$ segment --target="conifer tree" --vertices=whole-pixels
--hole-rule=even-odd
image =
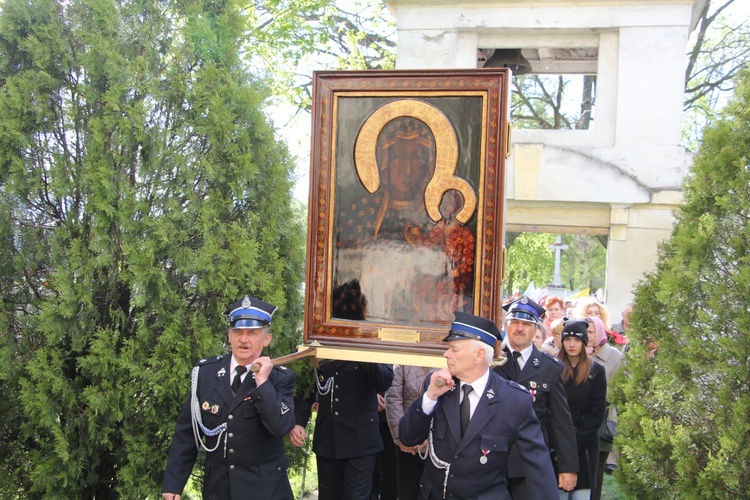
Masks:
[[[704,132],[702,145],[685,185],[685,203],[676,213],[677,221],[670,239],[661,246],[656,270],[637,285],[626,367],[615,380],[619,418],[621,460],[617,480],[626,492],[637,498],[697,498],[713,499],[750,497],[750,276],[750,70],[742,71],[732,102],[724,109],[722,118]]]
[[[280,306],[272,328],[278,353],[287,354],[298,341],[304,238],[290,195],[292,162],[285,146],[277,142],[263,109],[267,91],[243,64],[240,44],[248,22],[241,5],[233,0],[135,0],[127,3],[108,0],[5,0],[0,13],[0,383],[0,496],[59,498],[144,498],[158,494],[174,422],[188,389],[190,368],[202,357],[223,352],[227,328],[220,315],[227,304],[248,293]]]

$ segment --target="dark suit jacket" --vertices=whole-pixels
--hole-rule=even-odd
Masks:
[[[533,397],[533,406],[540,423],[543,435],[553,457],[557,458],[554,464],[557,473],[566,472],[578,472],[579,466],[575,430],[573,424],[561,375],[563,367],[561,362],[556,358],[540,351],[534,346],[529,359],[515,381],[529,390]],[[524,477],[518,458],[518,450],[513,450],[509,466],[508,476],[514,478]],[[509,356],[508,363],[494,368],[496,373],[509,380],[514,380],[512,368],[513,357]]]
[[[557,482],[528,391],[517,384],[503,379],[494,373],[490,373],[490,378],[471,419],[465,435],[461,437],[459,409],[460,392],[456,390],[449,391],[439,398],[436,408],[430,416],[423,413],[421,397],[415,401],[400,422],[399,435],[403,444],[410,446],[421,444],[428,435],[432,420],[434,452],[439,459],[450,464],[445,493],[445,498],[468,499],[511,499],[507,490],[507,470],[510,448],[515,444],[521,453],[520,460],[531,491],[538,500],[558,499]],[[420,487],[422,499],[436,499],[444,497],[445,470],[438,468],[429,457],[426,461]],[[483,465],[480,460],[484,455],[488,459]],[[425,381],[424,390],[429,385],[429,376]]]
[[[227,421],[227,429],[215,451],[206,453],[203,499],[245,499],[251,490],[256,498],[293,499],[286,472],[288,464],[284,451],[283,439],[294,426],[294,409],[293,396],[296,378],[294,372],[283,367],[274,367],[267,382],[258,387],[252,375],[248,373],[234,398],[231,391],[229,370],[231,354],[209,358],[200,362],[197,391],[203,422],[208,429],[213,429]],[[168,458],[162,492],[181,493],[193,468],[198,451],[195,444],[190,407],[192,394],[189,394],[178,418]],[[204,437],[208,448],[216,446],[219,437]]]
[[[331,389],[326,395],[317,394],[319,403],[313,440],[313,451],[319,456],[329,458],[344,459],[379,453],[384,447],[379,428],[379,416],[377,410],[377,394],[384,392],[389,388],[393,379],[393,370],[390,365],[369,363],[338,361],[332,361],[318,366],[317,375],[321,384],[325,384],[329,378],[333,378]],[[314,395],[297,403],[297,424],[305,427],[311,413],[310,409],[315,399]]]

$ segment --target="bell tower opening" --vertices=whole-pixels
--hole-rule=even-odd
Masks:
[[[480,48],[477,52],[477,67],[510,68],[513,73],[513,92],[511,102],[511,121],[516,129],[557,130],[588,130],[594,128],[594,119],[597,73],[598,47],[545,47],[541,48]]]

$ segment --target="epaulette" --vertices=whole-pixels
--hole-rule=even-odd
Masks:
[[[507,380],[507,382],[509,386],[522,391],[528,394],[529,392],[527,388],[521,385],[516,382],[511,380]]]
[[[221,360],[223,356],[213,356],[211,357],[202,359],[195,365],[198,366],[203,366],[215,363]]]
[[[274,364],[273,369],[287,370],[289,369],[285,366],[281,365],[275,365]]]
[[[552,360],[557,364],[562,364],[562,362],[555,356],[554,356],[548,352],[540,351],[543,355]]]

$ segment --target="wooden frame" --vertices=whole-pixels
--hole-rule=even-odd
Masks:
[[[327,71],[314,73],[312,142],[304,337],[306,344],[407,353],[436,354],[446,349],[442,341],[448,330],[454,310],[464,310],[499,322],[504,258],[503,243],[505,159],[509,151],[508,122],[509,71],[505,69],[396,71]]]

